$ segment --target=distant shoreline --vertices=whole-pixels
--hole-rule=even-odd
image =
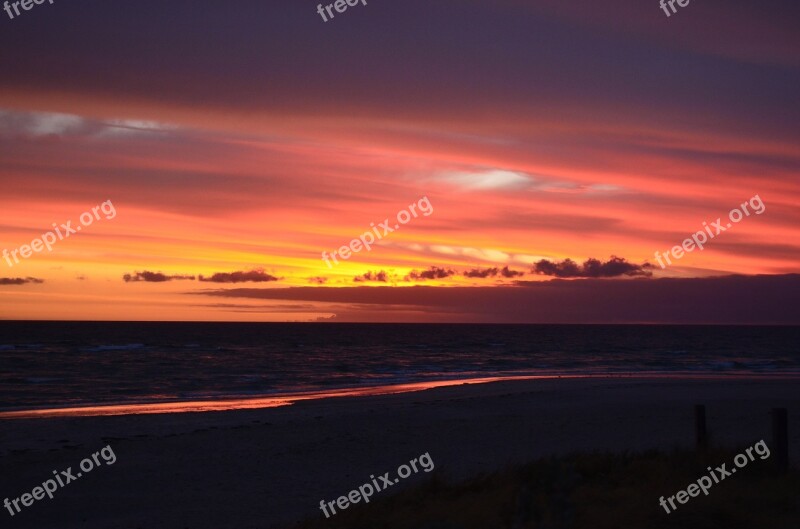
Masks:
[[[372,386],[340,388],[323,391],[314,391],[235,398],[203,399],[122,403],[108,403],[82,406],[37,408],[0,411],[0,420],[21,419],[40,419],[70,417],[88,417],[185,413],[200,413],[269,408],[289,406],[302,401],[330,399],[346,397],[363,397],[410,393],[445,387],[517,381],[566,379],[630,379],[640,381],[649,379],[664,380],[727,380],[750,381],[773,380],[800,380],[800,373],[767,375],[755,373],[722,373],[718,374],[689,372],[641,372],[635,373],[514,375],[471,378],[458,378]]]

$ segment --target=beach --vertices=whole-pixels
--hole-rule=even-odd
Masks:
[[[0,0],[7,15],[0,38],[0,328],[0,529],[800,529],[800,97],[800,2],[676,2],[441,1],[225,2],[85,2]]]
[[[433,473],[447,480],[457,480],[547,455],[561,455],[576,451],[610,451],[691,448],[694,442],[693,405],[706,404],[711,443],[735,446],[750,445],[762,439],[771,444],[770,409],[777,407],[789,408],[789,454],[795,466],[800,457],[798,379],[697,378],[693,379],[617,377],[613,378],[529,380],[459,385],[409,393],[301,401],[289,406],[217,412],[3,420],[0,432],[0,495],[15,498],[46,481],[56,469],[77,468],[81,460],[109,445],[117,456],[114,465],[103,465],[11,517],[5,509],[5,526],[25,528],[257,528],[280,527],[303,518],[321,516],[319,500],[329,501],[427,452],[436,466]],[[418,473],[395,486],[392,490],[424,482],[432,474]]]

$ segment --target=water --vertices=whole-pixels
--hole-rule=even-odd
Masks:
[[[666,373],[678,374],[800,375],[800,327],[701,326],[350,324],[0,322],[0,410],[87,405],[250,397],[400,383],[480,377],[547,374],[569,375]]]

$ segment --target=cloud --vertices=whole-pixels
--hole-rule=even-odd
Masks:
[[[125,129],[132,131],[159,132],[175,130],[179,127],[169,124],[161,123],[156,121],[140,120],[111,119],[104,122],[104,125],[114,128]]]
[[[466,271],[463,275],[470,278],[480,278],[495,277],[499,271],[498,268],[490,268],[485,270],[475,269]]]
[[[277,289],[233,288],[202,292],[194,295],[249,299],[326,303],[325,307],[337,315],[336,320],[352,322],[377,321],[414,321],[464,323],[579,323],[718,324],[770,324],[797,325],[800,321],[800,306],[796,302],[796,293],[800,287],[800,273],[787,275],[731,276],[704,278],[669,278],[633,280],[613,279],[522,281],[515,287],[499,288],[495,286],[466,287],[452,286],[447,288],[419,285],[409,288],[398,288],[389,286],[328,288],[296,287]]]
[[[440,268],[433,266],[427,270],[421,271],[413,270],[403,279],[406,281],[422,281],[436,279],[443,279],[456,274],[455,270]]]
[[[369,271],[362,275],[354,277],[354,282],[390,282],[390,277],[388,273],[383,270],[377,272]]]
[[[537,274],[562,278],[606,278],[624,276],[651,276],[652,272],[646,269],[653,267],[648,262],[641,265],[628,262],[623,258],[613,256],[605,263],[593,258],[587,259],[581,266],[569,259],[559,262],[542,259],[534,264],[532,271]]]
[[[550,261],[545,259],[543,259],[534,264],[532,271],[537,274],[560,277],[581,277],[581,269],[575,262],[570,259],[567,259],[559,263]]]
[[[194,280],[196,276],[182,275],[167,275],[160,272],[142,271],[144,272],[136,272],[133,274],[125,274],[122,279],[126,282],[165,282],[175,280]]]
[[[209,278],[205,278],[201,275],[199,277],[199,281],[207,282],[222,283],[260,282],[266,282],[277,281],[280,279],[267,273],[262,269],[256,269],[249,271],[238,271],[231,273],[215,273]]]
[[[530,176],[523,173],[511,171],[495,169],[481,171],[455,171],[443,172],[438,177],[442,179],[469,189],[479,190],[494,189],[509,189],[511,190],[524,188],[530,185],[532,181]]]
[[[0,110],[0,136],[19,136],[32,138],[56,136],[65,137],[79,137],[96,138],[147,133],[161,133],[178,129],[174,126],[153,121],[141,120],[113,119],[103,120],[90,119],[71,114],[50,112],[28,112],[22,111]]]
[[[309,277],[308,280],[311,284],[312,283],[320,285],[327,283],[328,279],[329,278],[318,276],[314,277]]]
[[[518,191],[523,190],[544,192],[594,194],[624,191],[623,187],[611,184],[583,184],[552,176],[533,174],[517,171],[498,169],[485,169],[475,168],[458,171],[443,171],[435,175],[438,179],[468,190],[488,191],[497,190],[503,190]]]
[[[497,276],[498,274],[505,278],[522,277],[526,272],[510,270],[507,265],[501,269],[495,267],[482,270],[480,269],[474,269],[464,272],[463,276],[470,278],[484,278]]]
[[[500,270],[500,273],[503,277],[508,278],[520,277],[524,275],[525,273],[526,272],[510,270],[507,266]]]
[[[0,112],[0,131],[3,135],[16,134],[35,137],[39,136],[62,135],[82,130],[85,125],[85,120],[79,116],[59,113],[29,112],[16,112],[5,110]]]
[[[0,278],[0,285],[21,285],[31,283],[35,284],[39,284],[44,283],[44,280],[36,278],[30,277],[24,278]]]

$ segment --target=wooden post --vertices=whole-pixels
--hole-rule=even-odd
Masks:
[[[697,451],[706,452],[708,448],[708,438],[706,424],[706,412],[705,405],[695,405],[695,423],[696,443]]]
[[[788,414],[786,408],[772,408],[772,428],[773,432],[772,447],[776,467],[780,473],[784,473],[788,471],[789,462],[788,451]]]

